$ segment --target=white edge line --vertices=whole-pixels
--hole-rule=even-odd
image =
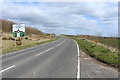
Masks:
[[[14,65],[11,66],[5,69],[0,71],[0,73],[1,73],[10,69],[16,66]]]
[[[78,64],[77,69],[78,67],[77,75],[77,79],[79,80],[80,78],[80,53],[78,43],[74,40],[77,46],[78,56]]]

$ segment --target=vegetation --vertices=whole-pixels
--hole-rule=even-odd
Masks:
[[[75,37],[79,38],[83,38],[91,40],[94,40],[92,41],[96,40],[96,41],[106,45],[117,49],[118,50],[119,50],[118,47],[120,45],[118,45],[120,41],[120,38],[112,37],[99,37],[95,36],[83,35],[78,35]]]
[[[26,27],[26,35],[29,36],[33,34],[36,35],[44,35],[41,31],[35,28],[30,27]]]
[[[11,21],[5,20],[0,20],[1,24],[2,22],[2,27],[1,26],[0,29],[2,28],[1,32],[2,30],[2,35],[2,37],[0,33],[0,37],[2,40],[0,41],[2,41],[1,45],[2,47],[0,49],[1,49],[3,54],[4,54],[15,51],[31,47],[39,45],[45,43],[50,42],[56,39],[56,35],[54,34],[48,34],[44,33],[41,31],[35,28],[29,26],[29,28],[27,25],[26,30],[26,36],[23,38],[19,38],[13,37],[12,32],[12,25],[16,23]],[[22,45],[20,44],[22,43]],[[22,42],[21,41],[22,39]]]
[[[118,62],[118,54],[120,54],[120,53],[116,52],[112,52],[108,49],[104,47],[98,45],[94,43],[89,42],[83,39],[74,38],[72,38],[78,42],[78,44],[83,51],[88,54],[92,57],[93,57],[98,60],[111,65],[115,67],[118,67],[119,63]]]
[[[118,49],[118,43],[120,39],[100,39],[99,41],[104,44],[112,47]]]
[[[7,33],[12,33],[12,25],[16,23],[15,22],[4,20],[0,20],[1,23],[2,21],[2,32]],[[29,36],[33,34],[38,35],[43,35],[42,31],[39,30],[35,28],[33,28],[29,26],[30,27],[26,27],[26,35]]]
[[[39,41],[41,40],[36,41],[30,40],[25,40],[23,41],[23,45],[19,46],[15,45],[15,41],[9,40],[4,41],[2,42],[3,46],[2,50],[2,54],[4,54],[16,51],[21,50],[27,48],[33,47],[36,46],[50,42],[54,41],[55,40],[57,39],[48,39],[50,40],[46,40],[42,41],[44,40]]]

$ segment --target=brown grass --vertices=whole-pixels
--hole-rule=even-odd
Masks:
[[[118,43],[119,45],[120,38],[112,37],[100,37],[87,35],[78,35],[75,37],[79,38],[83,38],[94,41],[94,42],[101,43],[109,47],[114,48],[118,50],[119,50],[118,47],[119,49],[118,45],[119,47]]]
[[[22,41],[18,41],[18,43],[17,41],[9,40],[2,40],[2,48],[3,54],[7,52],[9,52],[9,50],[19,47],[21,47],[24,46],[22,47],[29,45],[33,46],[31,45],[34,44],[40,43],[44,41],[51,40],[49,39],[34,40],[27,40],[23,39]],[[18,45],[16,45],[16,41],[17,43]],[[22,46],[21,44],[22,42]]]

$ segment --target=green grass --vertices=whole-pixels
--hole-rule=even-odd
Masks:
[[[6,45],[6,47],[2,49],[2,54],[6,54],[11,52],[18,51],[18,50],[26,49],[27,48],[38,46],[38,45],[45,44],[45,43],[48,43],[58,39],[48,40],[47,41],[42,41],[42,42],[32,42],[30,43],[30,41],[27,41],[27,43],[29,43],[29,44],[26,44],[21,46],[13,46],[14,44],[13,44],[13,41],[7,41],[7,43],[9,43],[10,45],[11,45],[11,47]],[[4,43],[4,44],[6,44]],[[11,43],[11,44],[10,44]],[[7,48],[6,48],[7,47]]]
[[[120,40],[116,39],[100,39],[99,41],[104,44],[112,47],[118,49],[118,41]]]
[[[113,66],[117,66],[118,68],[118,52],[112,52],[108,49],[104,47],[98,45],[87,41],[81,39],[73,38],[73,39],[77,41],[78,44],[81,49],[92,57],[93,57],[98,60],[111,65]]]
[[[97,37],[90,37],[86,39],[93,40],[97,40],[101,43],[114,48],[118,50],[118,45],[120,41],[120,39],[116,38],[113,39],[108,37],[109,38]]]

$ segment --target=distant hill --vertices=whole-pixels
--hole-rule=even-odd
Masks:
[[[0,20],[0,21],[2,24],[2,32],[5,33],[12,33],[12,25],[16,23],[11,21],[5,20]],[[31,27],[26,27],[26,35],[32,35],[33,34],[38,35],[42,35],[43,33],[43,32],[35,28]],[[0,30],[1,32],[1,28]]]

